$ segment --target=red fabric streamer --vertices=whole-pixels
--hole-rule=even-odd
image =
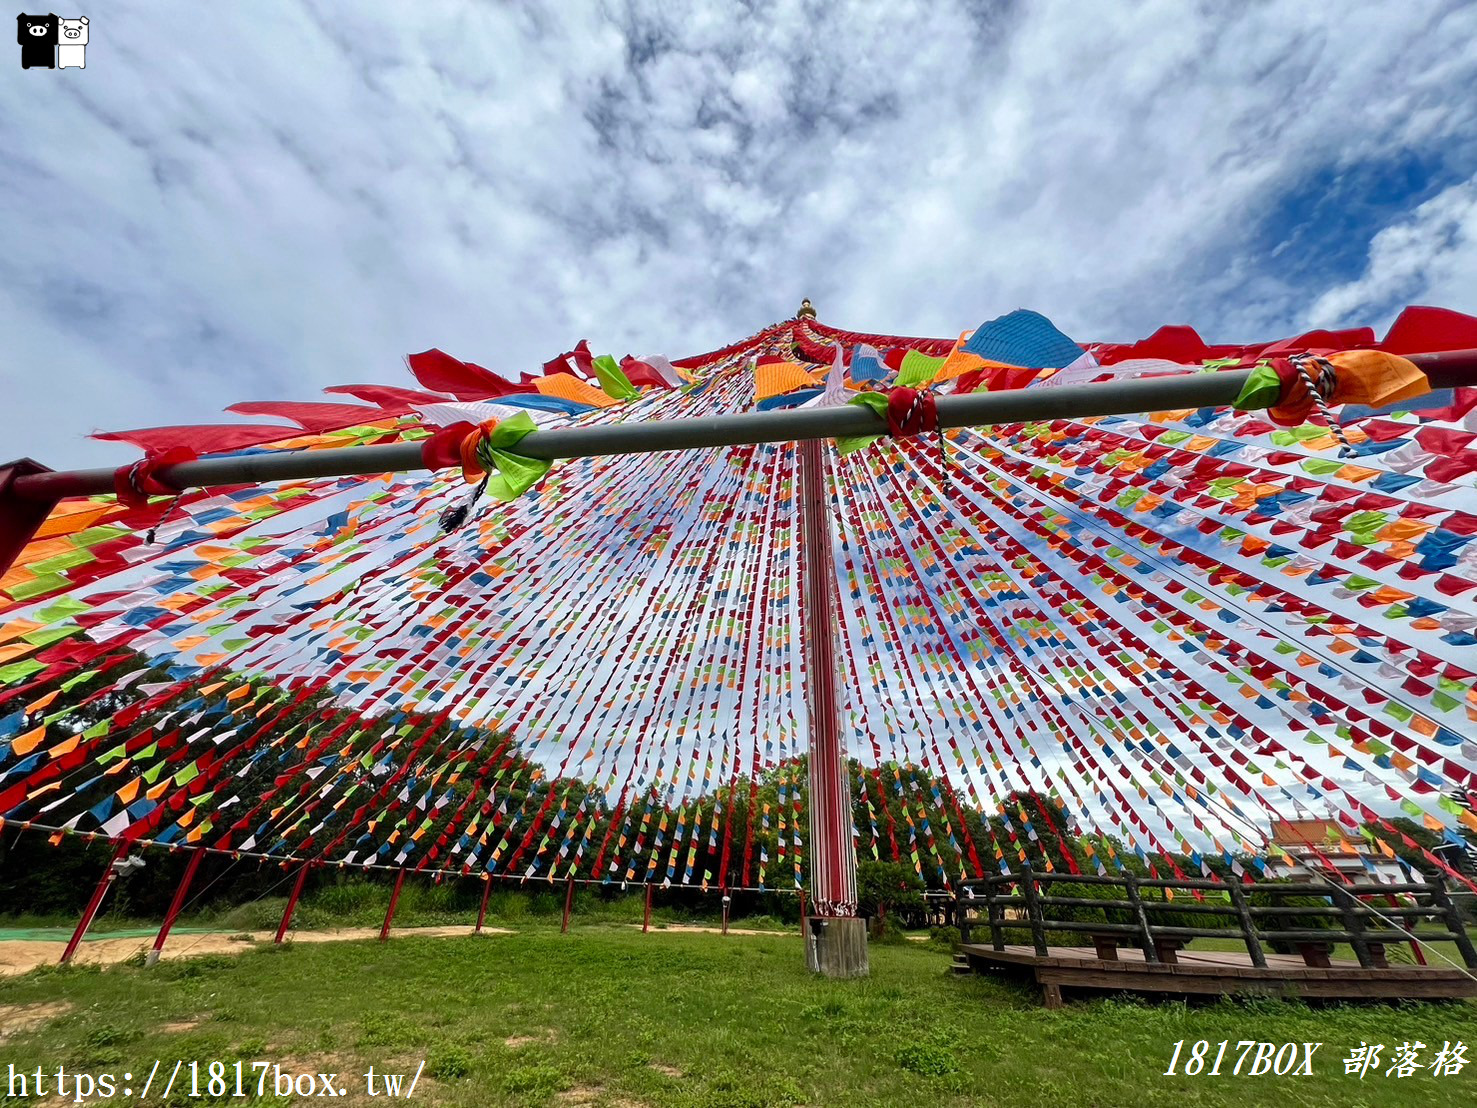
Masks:
[[[277,425],[180,425],[117,431],[95,431],[91,437],[98,440],[125,442],[151,453],[182,447],[204,452],[218,453],[300,437],[302,433],[299,428]]]
[[[477,424],[461,421],[443,428],[421,443],[421,455],[424,466],[433,470],[460,466],[466,483],[474,483],[482,477],[485,471],[476,458],[476,449],[482,439],[498,425],[496,419]]]
[[[320,402],[263,401],[259,402],[244,402],[231,405],[225,410],[236,414],[275,417],[291,420],[307,432],[317,433],[365,424],[384,419],[386,414],[383,410],[356,405]]]
[[[572,358],[580,375],[588,379],[596,376],[593,365],[593,357],[587,340],[582,339],[568,356]]]
[[[348,395],[399,415],[406,412],[416,405],[449,402],[453,397],[423,391],[379,384],[347,384],[324,388],[324,393]]]
[[[181,489],[165,484],[154,476],[158,470],[195,459],[200,455],[193,449],[186,446],[174,446],[160,453],[150,455],[132,465],[119,467],[114,474],[114,486],[119,502],[132,507],[143,507],[147,505],[150,496],[177,494]]]
[[[466,421],[460,421],[442,428],[421,443],[421,455],[423,464],[429,469],[434,470],[462,465],[461,444],[466,437],[477,430],[475,425]]]
[[[620,362],[621,369],[633,385],[655,387],[665,389],[673,388],[652,366],[641,360],[628,356]]]
[[[1167,325],[1161,327],[1147,338],[1131,344],[1102,344],[1094,347],[1095,358],[1102,366],[1133,359],[1161,359],[1182,364],[1195,364],[1215,355],[1194,328],[1182,325]]]
[[[929,391],[904,388],[895,388],[889,392],[887,420],[890,434],[896,437],[910,437],[938,430],[938,420],[935,399]]]
[[[416,379],[427,389],[449,393],[461,401],[476,401],[524,392],[528,390],[475,363],[464,363],[436,348],[407,356],[407,362]]]
[[[1269,344],[1261,348],[1257,357],[1271,358],[1292,353],[1329,351],[1334,352],[1375,345],[1375,337],[1372,328],[1364,327],[1338,331],[1316,330]]]
[[[1389,353],[1404,354],[1466,349],[1477,346],[1477,318],[1447,309],[1422,306],[1410,306],[1401,311],[1379,348]]]

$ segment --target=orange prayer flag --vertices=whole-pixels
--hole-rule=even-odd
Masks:
[[[30,731],[16,737],[12,742],[12,752],[16,755],[23,755],[31,753],[44,739],[46,735],[46,726],[43,724]]]

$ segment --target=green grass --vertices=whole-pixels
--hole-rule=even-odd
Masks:
[[[46,1021],[0,1042],[0,1062],[33,1069],[136,1070],[154,1059],[267,1060],[302,1070],[333,1069],[361,1093],[365,1067],[411,1073],[422,1058],[428,1065],[415,1099],[419,1104],[502,1105],[580,1104],[706,1106],[819,1105],[1204,1106],[1208,1105],[1467,1106],[1477,1101],[1477,1059],[1458,1077],[1345,1077],[1341,1060],[1361,1041],[1464,1040],[1477,1057],[1477,1004],[1311,1008],[1279,1001],[1231,1002],[1195,1007],[1102,1000],[1045,1011],[1035,992],[979,977],[950,977],[947,952],[916,944],[873,946],[870,980],[838,983],[807,976],[795,936],[646,935],[614,925],[585,925],[562,937],[554,926],[530,920],[517,934],[252,948],[238,957],[210,955],[155,966],[49,969],[0,981],[0,1009],[46,1012]],[[1323,1041],[1313,1078],[1163,1078],[1175,1040]],[[203,1107],[216,1101],[175,1096],[175,1104]]]

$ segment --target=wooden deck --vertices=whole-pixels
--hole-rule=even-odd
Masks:
[[[1305,999],[1445,999],[1477,997],[1477,982],[1461,970],[1447,965],[1394,965],[1387,969],[1365,968],[1354,962],[1333,961],[1329,968],[1308,967],[1298,955],[1267,954],[1267,968],[1255,967],[1246,953],[1184,949],[1175,964],[1148,964],[1139,950],[1119,949],[1118,960],[1100,960],[1092,947],[1051,947],[1044,958],[1027,945],[1009,945],[1001,952],[986,944],[960,944],[957,955],[977,972],[1008,975],[1035,981],[1041,986],[1047,1007],[1060,1006],[1064,989],[1193,995],[1263,994]]]

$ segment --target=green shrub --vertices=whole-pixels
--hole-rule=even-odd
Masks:
[[[463,1046],[453,1043],[433,1046],[428,1058],[428,1071],[434,1077],[442,1079],[464,1077],[472,1070],[474,1061],[472,1054]]]
[[[517,1094],[526,1094],[529,1101],[544,1099],[572,1084],[561,1071],[552,1065],[541,1064],[510,1068],[503,1076],[503,1084],[507,1091]]]
[[[938,1041],[909,1042],[898,1048],[895,1057],[897,1064],[903,1069],[931,1077],[941,1077],[956,1072],[959,1068],[958,1058],[949,1046]]]
[[[1282,910],[1256,917],[1257,930],[1274,931],[1297,930],[1320,931],[1339,930],[1342,925],[1338,916],[1300,913],[1296,909],[1309,907],[1326,908],[1333,904],[1330,898],[1307,894],[1292,894],[1284,895],[1268,889],[1256,889],[1247,896],[1248,906],[1263,908],[1276,908]],[[1295,953],[1298,941],[1285,939],[1270,939],[1265,942],[1276,953]]]
[[[929,945],[938,948],[951,951],[962,941],[960,931],[957,927],[947,926],[940,926],[931,928],[930,934]],[[984,936],[988,936],[987,928]]]
[[[906,932],[894,919],[883,919],[875,917],[869,921],[868,932],[868,938],[869,942],[887,945],[899,945],[907,942]]]

